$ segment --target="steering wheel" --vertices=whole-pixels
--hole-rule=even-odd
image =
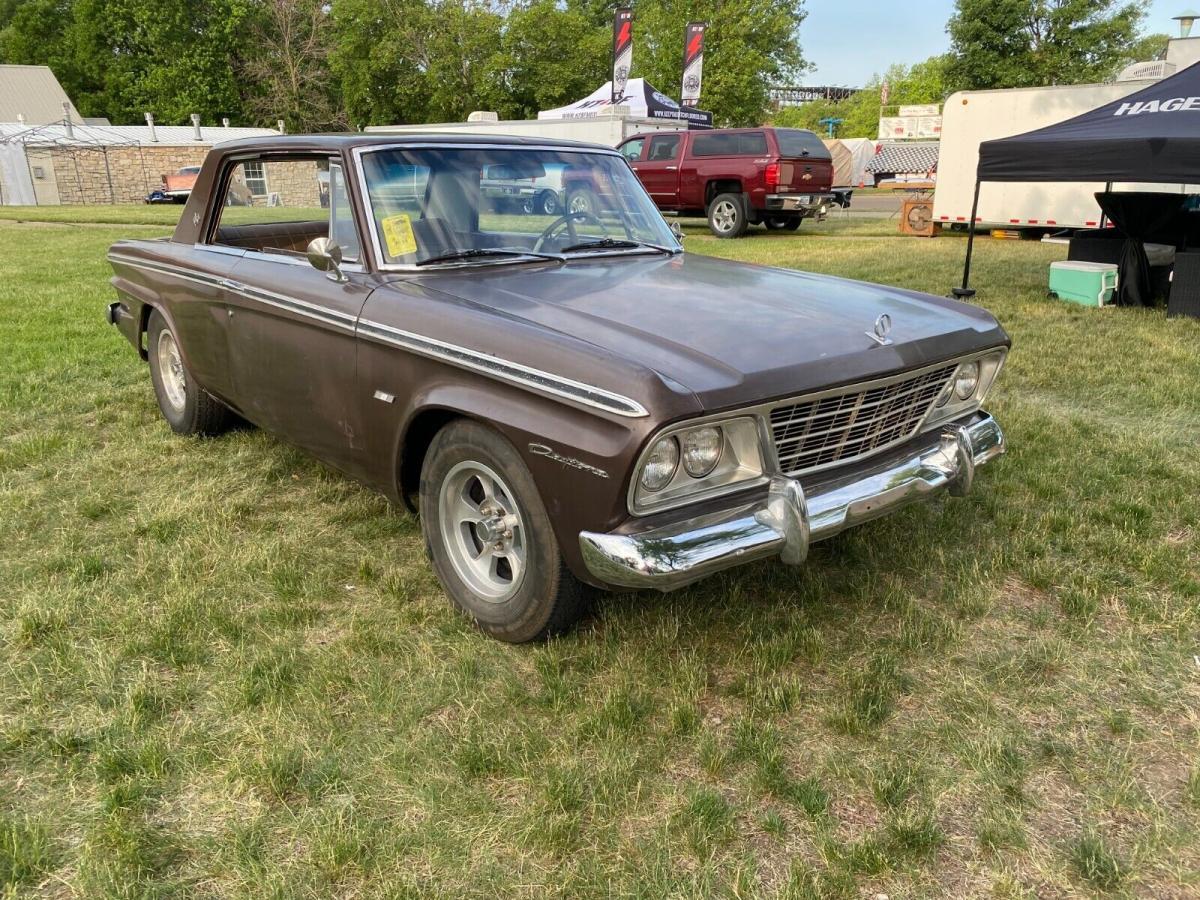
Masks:
[[[575,229],[576,220],[592,221],[599,225],[606,237],[610,233],[604,223],[599,217],[589,210],[577,210],[568,212],[556,219],[545,228],[532,247],[533,251],[540,252],[556,231],[565,226],[572,244],[578,242],[578,236]]]

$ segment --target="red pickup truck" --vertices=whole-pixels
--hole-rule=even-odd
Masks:
[[[799,129],[763,127],[671,132],[632,136],[618,146],[660,210],[683,215],[707,215],[711,233],[720,238],[740,237],[750,224],[762,223],[771,229],[795,230],[805,217],[822,215],[830,205],[849,206],[849,191],[832,191],[833,166],[829,150],[813,132]]]

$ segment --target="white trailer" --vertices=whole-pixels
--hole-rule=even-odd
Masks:
[[[1156,78],[1097,84],[961,92],[951,95],[943,106],[943,121],[933,213],[934,221],[946,226],[966,226],[971,214],[980,142],[1023,133],[1068,119],[1144,88]],[[979,226],[1013,228],[1079,228],[1099,226],[1101,214],[1093,195],[1105,189],[1105,183],[982,182],[976,220]],[[1182,186],[1152,186],[1114,185],[1114,189],[1136,189],[1182,191]]]
[[[611,146],[615,146],[627,137],[642,133],[683,130],[687,128],[686,122],[635,117],[621,113],[618,106],[615,113],[587,117],[554,119],[510,120],[482,119],[475,121],[433,124],[368,126],[365,130],[371,132],[396,133],[423,133],[490,135],[509,135],[566,139]]]

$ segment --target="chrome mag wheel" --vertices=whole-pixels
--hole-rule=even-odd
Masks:
[[[521,511],[510,488],[492,469],[480,462],[466,461],[457,464],[448,472],[442,483],[439,498],[439,522],[442,539],[455,572],[480,598],[495,603],[506,601],[519,589],[526,570],[526,550],[525,527]]]
[[[729,232],[735,227],[739,212],[731,201],[726,200],[722,200],[713,207],[712,216],[712,221],[716,228],[722,232]]]
[[[177,412],[183,412],[186,402],[186,375],[177,343],[169,330],[164,329],[160,334],[157,346],[158,366],[165,395],[170,406]]]

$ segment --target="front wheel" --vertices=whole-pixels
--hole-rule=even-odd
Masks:
[[[233,416],[230,410],[196,383],[184,363],[177,338],[164,317],[158,310],[154,310],[148,320],[147,339],[151,377],[161,412],[174,432],[185,435],[215,435],[227,429]]]
[[[421,473],[420,504],[422,529],[433,568],[453,603],[476,620],[485,633],[514,644],[541,639],[570,629],[586,610],[586,588],[567,570],[547,514],[527,467],[511,444],[497,432],[477,422],[459,420],[439,431],[427,452]]]
[[[741,236],[748,226],[748,217],[741,195],[736,193],[726,193],[715,196],[708,206],[707,214],[710,231],[718,238],[735,238]]]

